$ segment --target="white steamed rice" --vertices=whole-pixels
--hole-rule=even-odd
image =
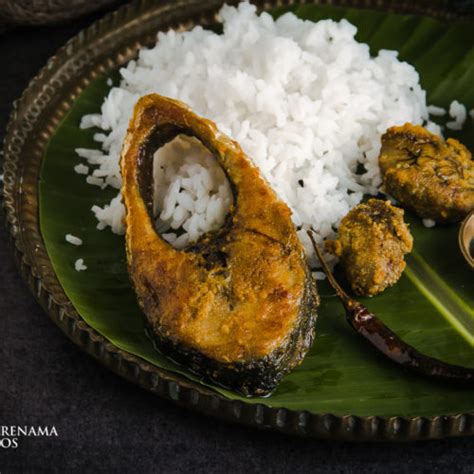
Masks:
[[[76,260],[74,266],[76,271],[78,272],[87,270],[88,267],[84,264],[84,259],[80,258]]]
[[[65,236],[65,240],[69,243],[76,246],[81,246],[83,243],[82,239],[81,239],[78,237],[71,234],[66,234]]]
[[[133,107],[139,97],[153,92],[182,100],[198,113],[215,121],[220,130],[238,141],[272,187],[293,211],[293,219],[309,255],[313,257],[305,230],[312,226],[320,239],[332,236],[341,218],[360,201],[364,193],[376,193],[381,180],[377,163],[381,135],[388,127],[405,123],[424,124],[435,133],[440,133],[440,128],[429,120],[425,91],[420,88],[418,73],[412,66],[397,59],[397,52],[384,50],[375,57],[370,56],[369,47],[354,40],[356,28],[346,20],[309,22],[288,13],[275,20],[266,13],[257,16],[255,6],[243,2],[236,8],[224,6],[220,13],[223,24],[223,35],[195,27],[192,31],[159,33],[156,47],[141,50],[137,59],[122,69],[120,85],[112,88],[102,104],[101,113],[83,117],[81,127],[99,127],[103,131],[94,135],[103,150],[76,150],[92,168],[87,181],[94,186],[120,188],[119,154]],[[158,151],[155,156],[155,205],[158,229],[166,239],[179,248],[195,240],[203,233],[221,225],[232,199],[230,188],[222,171],[206,149],[195,140],[175,140]],[[123,233],[124,208],[119,194],[106,207],[93,206],[100,230],[109,225],[114,233]],[[450,112],[457,124],[461,121],[463,113],[456,105]],[[436,108],[431,111],[438,116],[442,111]],[[185,233],[178,237],[177,228]]]
[[[467,111],[465,106],[456,100],[451,102],[449,109],[449,114],[454,120],[447,122],[446,125],[447,128],[453,130],[461,130],[467,117]]]

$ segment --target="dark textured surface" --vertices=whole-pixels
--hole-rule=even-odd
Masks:
[[[0,3],[0,21],[5,20],[7,24],[18,25],[30,25],[57,24],[75,18],[79,18],[88,13],[101,10],[112,7],[112,5],[120,3],[120,0],[36,0],[2,0]]]
[[[459,439],[407,445],[355,445],[306,440],[251,430],[221,422],[188,412],[158,398],[126,382],[103,368],[73,345],[52,323],[35,302],[17,273],[4,228],[0,229],[0,425],[55,425],[59,438],[29,438],[22,440],[17,450],[0,450],[0,473],[12,472],[276,472],[459,472],[472,473],[474,469],[474,439]],[[13,100],[18,97],[31,78],[60,45],[97,16],[92,16],[62,27],[12,30],[0,37],[0,53],[4,64],[0,80],[0,136],[3,133]]]

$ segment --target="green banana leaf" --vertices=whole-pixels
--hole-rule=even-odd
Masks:
[[[117,191],[90,186],[72,168],[81,161],[73,150],[78,147],[94,148],[93,130],[79,130],[80,116],[99,111],[103,98],[108,93],[107,77],[101,77],[90,84],[79,97],[51,140],[44,156],[40,184],[40,224],[46,247],[63,288],[84,320],[118,347],[159,366],[197,380],[194,376],[154,351],[144,332],[142,317],[128,279],[123,237],[112,234],[109,230],[96,231],[96,222],[90,210],[93,204],[105,205]],[[346,325],[343,310],[333,292],[323,281],[319,286],[322,300],[317,327],[318,334],[313,348],[302,365],[284,379],[270,398],[246,400],[270,405],[321,413],[364,415],[435,415],[474,411],[474,392],[432,382],[408,373],[383,358]],[[462,259],[457,246],[457,226],[426,229],[417,217],[408,215],[415,240],[414,252],[409,256],[407,270],[397,284],[380,295],[365,302],[386,324],[421,351],[453,363],[474,367],[474,296],[473,273]],[[474,24],[460,22],[448,25],[428,18],[325,6],[301,6],[292,8],[302,18],[317,20],[324,18],[347,19],[358,27],[358,40],[369,44],[373,53],[383,48],[400,50],[400,58],[413,64],[419,72],[430,103],[446,108],[454,98],[474,109]],[[461,133],[451,133],[474,151],[474,126],[471,120]],[[65,242],[67,232],[83,238],[84,244],[78,248]],[[85,272],[75,272],[74,261],[82,257],[88,268]],[[230,398],[241,398],[236,394],[215,386],[216,391]],[[110,76],[117,82],[116,72]]]

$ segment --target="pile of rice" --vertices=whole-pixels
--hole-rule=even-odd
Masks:
[[[313,254],[305,230],[312,227],[320,239],[333,236],[340,220],[367,193],[376,193],[381,180],[377,163],[381,135],[388,127],[406,123],[423,124],[434,133],[440,133],[439,127],[429,120],[425,91],[420,87],[418,74],[412,66],[397,59],[397,52],[385,50],[371,58],[368,45],[355,41],[356,28],[347,21],[302,21],[289,12],[276,20],[266,13],[257,16],[254,5],[242,2],[237,8],[224,6],[220,13],[223,25],[223,35],[195,27],[192,31],[159,33],[156,47],[141,50],[137,59],[122,69],[120,85],[112,88],[102,104],[101,113],[84,117],[81,126],[102,128],[95,136],[103,150],[76,150],[88,163],[76,169],[90,184],[120,189],[119,154],[133,107],[139,97],[153,92],[182,100],[198,113],[216,122],[221,131],[238,141],[272,187],[291,208],[295,225],[313,263]],[[172,244],[181,248],[204,233],[220,226],[233,199],[229,185],[221,169],[207,150],[195,139],[176,139],[155,154],[155,207],[158,231]],[[124,209],[118,194],[106,207],[93,206],[100,230],[110,225],[113,232],[122,233]],[[456,103],[452,111],[456,124],[462,122],[463,114]]]

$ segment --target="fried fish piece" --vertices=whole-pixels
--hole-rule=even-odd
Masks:
[[[420,217],[432,219],[441,223],[461,221],[474,207],[474,162],[468,149],[457,140],[450,138],[445,141],[422,127],[408,123],[402,126],[389,128],[382,138],[382,146],[379,160],[384,190],[398,200],[402,205],[415,211]]]
[[[360,204],[353,208],[342,220],[338,230],[339,235],[338,239],[326,241],[325,245],[328,251],[340,258],[340,264],[354,292],[359,295],[366,296],[376,295],[397,282],[406,266],[404,255],[412,250],[413,240],[407,225],[403,219],[404,211],[394,206],[388,201],[377,199],[371,199],[366,203]]]
[[[181,102],[153,94],[141,98],[136,105],[125,140],[121,158],[122,194],[126,212],[126,245],[129,274],[150,332],[158,349],[200,376],[250,396],[269,394],[284,375],[300,363],[312,345],[315,334],[316,310],[320,300],[303,249],[291,220],[291,211],[275,194],[236,142],[219,132],[214,123],[198,116]],[[183,250],[175,249],[156,232],[152,218],[152,156],[155,150],[180,134],[196,137],[212,152],[228,177],[234,194],[234,203],[222,228],[203,237]]]

